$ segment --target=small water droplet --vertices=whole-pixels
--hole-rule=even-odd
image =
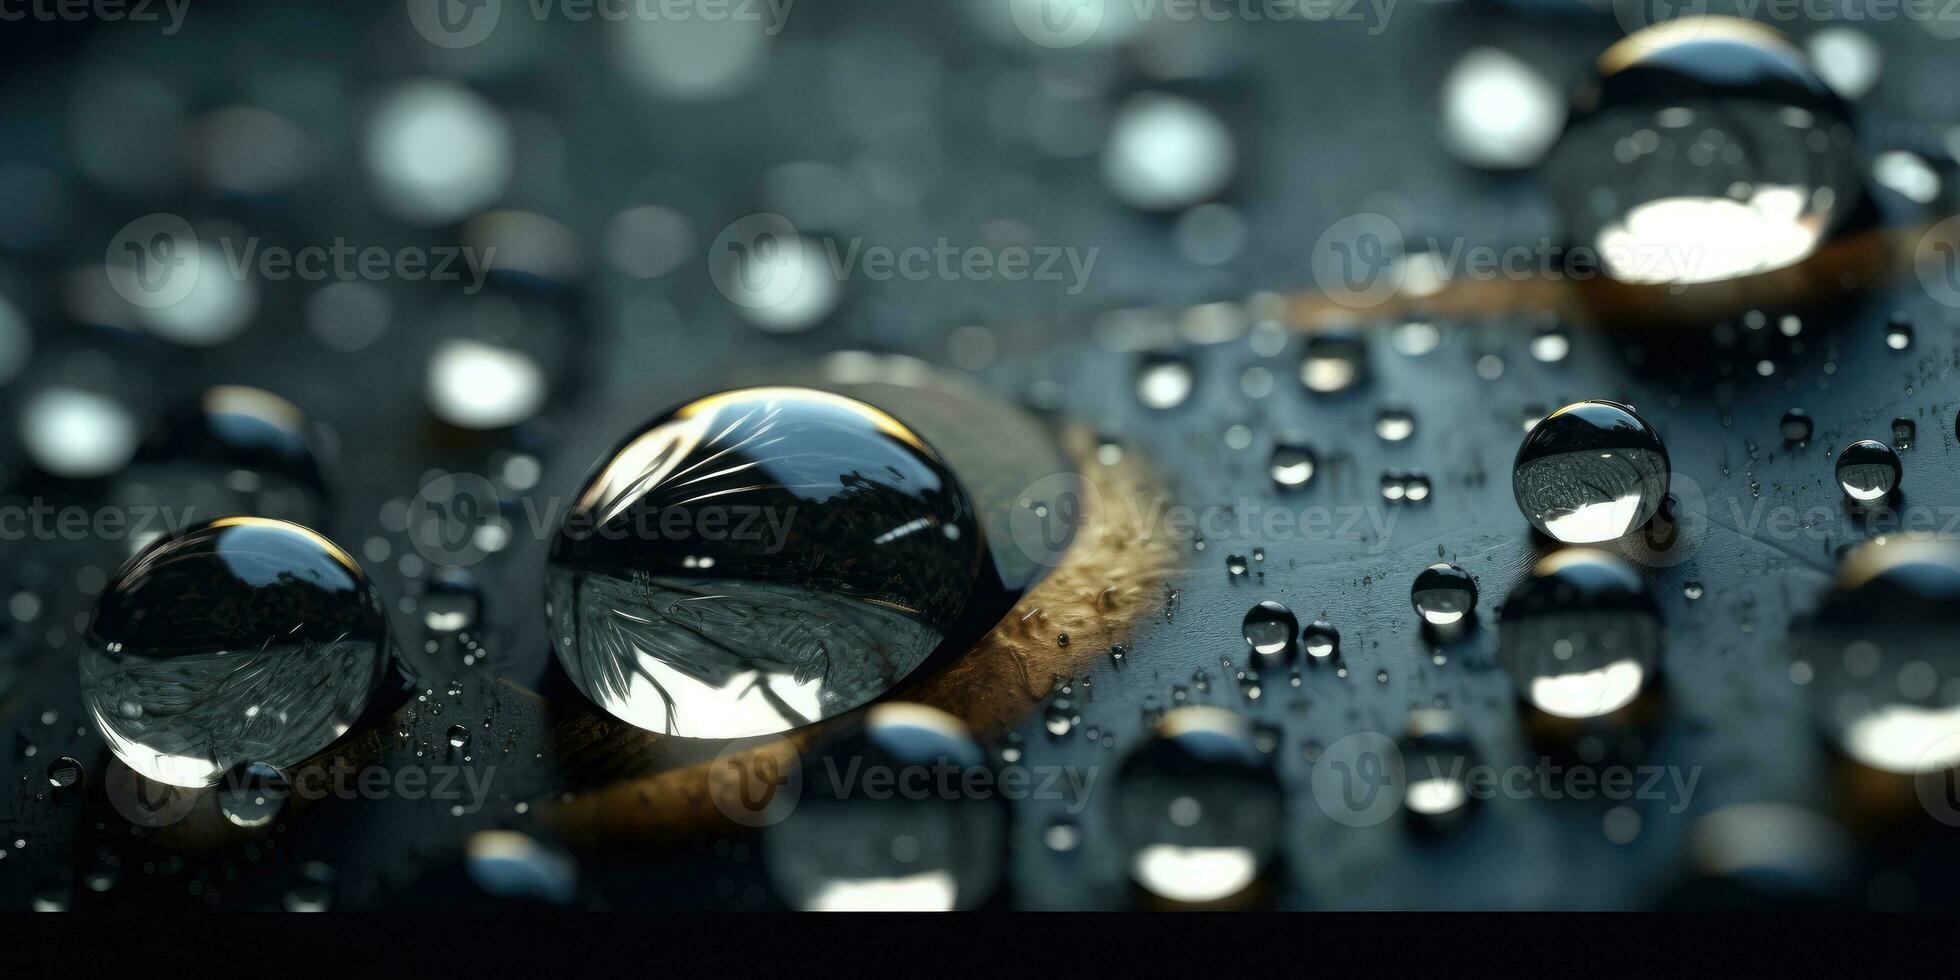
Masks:
[[[1435,563],[1419,573],[1412,586],[1412,603],[1425,622],[1435,626],[1448,626],[1457,624],[1473,611],[1477,600],[1477,589],[1474,579],[1460,567],[1447,563]]]
[[[1866,439],[1852,443],[1840,450],[1835,467],[1835,476],[1844,494],[1855,502],[1866,503],[1882,499],[1899,486],[1902,470],[1900,460],[1892,448],[1876,440]]]

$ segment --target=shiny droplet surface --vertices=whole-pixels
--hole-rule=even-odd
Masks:
[[[886,692],[919,667],[947,636],[974,589],[985,547],[970,498],[935,451],[904,424],[868,404],[801,387],[730,391],[686,404],[622,443],[582,484],[554,539],[546,575],[546,610],[560,661],[581,690],[609,713],[649,731],[687,737],[732,738],[786,731],[855,708]]]
[[[1901,480],[1902,468],[1896,450],[1878,440],[1866,439],[1848,444],[1838,454],[1834,475],[1843,493],[1853,502],[1866,503],[1881,500],[1898,487]]]
[[[1249,889],[1271,861],[1278,847],[1282,795],[1268,758],[1258,751],[1243,718],[1217,707],[1182,707],[1164,714],[1154,736],[1126,759],[1118,776],[1116,804],[1111,812],[1132,880],[1150,896],[1178,903],[1208,903],[1229,899]]]
[[[1815,675],[1810,684],[1816,717],[1830,743],[1851,759],[1881,771],[1904,774],[1934,772],[1960,766],[1960,649],[1950,640],[1960,616],[1960,547],[1947,540],[1881,537],[1858,546],[1843,558],[1834,583],[1813,622],[1793,626],[1789,642]]]
[[[1582,719],[1608,715],[1628,705],[1648,686],[1659,664],[1661,633],[1657,607],[1637,571],[1621,557],[1591,548],[1565,548],[1540,559],[1504,605],[1499,625],[1498,660],[1511,677],[1523,704],[1558,719]]]
[[[1283,488],[1296,488],[1305,486],[1310,482],[1316,470],[1317,460],[1315,453],[1309,448],[1301,445],[1283,443],[1275,446],[1269,461],[1269,472],[1275,484]]]
[[[56,789],[65,789],[76,785],[81,782],[84,776],[84,767],[77,759],[64,756],[48,764],[46,775],[50,786]]]
[[[1806,442],[1811,438],[1814,428],[1811,418],[1803,409],[1794,408],[1785,413],[1780,423],[1779,432],[1786,443],[1797,444]]]
[[[1576,112],[1541,171],[1564,220],[1568,242],[1598,256],[1604,274],[1620,283],[1681,287],[1744,278],[1799,264],[1859,219],[1864,196],[1849,110],[1812,67],[1804,53],[1772,28],[1730,17],[1685,17],[1634,33],[1605,52],[1578,98]]]
[[[390,658],[387,624],[377,592],[352,557],[332,542],[303,526],[261,518],[223,518],[153,545],[132,559],[104,589],[91,620],[80,665],[83,694],[93,722],[117,757],[138,773],[157,782],[190,787],[209,785],[239,763],[254,761],[285,769],[320,751],[348,730],[380,686]]]
[[[1338,629],[1325,620],[1314,620],[1302,630],[1302,645],[1309,657],[1316,661],[1325,661],[1338,658],[1340,650],[1340,635]]]
[[[1281,603],[1267,600],[1254,605],[1245,615],[1242,626],[1244,639],[1262,666],[1278,666],[1292,659],[1299,631],[1299,623],[1294,613]]]
[[[1647,524],[1660,509],[1668,491],[1671,470],[1668,455],[1656,431],[1628,406],[1594,399],[1569,405],[1540,421],[1526,434],[1513,464],[1513,491],[1520,510],[1536,529],[1563,543],[1582,544],[1612,541]]]
[[[269,825],[279,812],[289,794],[289,786],[285,777],[277,768],[258,762],[246,762],[233,767],[226,773],[216,790],[217,802],[221,812],[229,822],[240,827],[255,828]]]
[[[987,900],[999,883],[1007,830],[1007,813],[1000,793],[968,791],[985,773],[986,756],[962,722],[936,709],[910,703],[887,703],[869,710],[861,723],[834,736],[803,762],[800,799],[787,818],[766,828],[762,851],[777,891],[791,907],[802,910],[933,911],[972,908]],[[903,777],[912,787],[902,793],[879,787],[878,780]],[[860,778],[842,779],[831,773],[857,772]]]
[[[1189,399],[1195,383],[1195,376],[1190,362],[1181,357],[1169,355],[1149,355],[1141,361],[1136,380],[1136,388],[1139,401],[1148,408],[1163,410],[1179,407]]]
[[[1417,575],[1412,585],[1411,596],[1413,606],[1425,622],[1433,626],[1449,626],[1459,623],[1474,611],[1477,599],[1477,589],[1474,579],[1460,567],[1447,563],[1437,563],[1426,568]]]

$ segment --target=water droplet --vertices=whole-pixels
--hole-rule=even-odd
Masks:
[[[1246,558],[1242,555],[1233,554],[1227,557],[1227,569],[1230,576],[1235,579],[1245,576],[1248,570],[1248,564]]]
[[[1570,338],[1562,328],[1554,327],[1542,330],[1535,334],[1530,343],[1530,351],[1533,358],[1544,363],[1554,363],[1562,361],[1569,355],[1571,345]]]
[[[288,781],[278,768],[258,762],[243,762],[229,769],[216,791],[217,802],[220,810],[229,822],[239,827],[256,828],[270,824],[282,807],[289,793]]]
[[[1385,410],[1377,416],[1375,430],[1378,437],[1387,442],[1399,442],[1407,440],[1415,432],[1415,421],[1413,415],[1404,410]]]
[[[1426,623],[1435,626],[1448,626],[1457,624],[1474,611],[1477,599],[1477,589],[1474,579],[1460,567],[1447,563],[1436,563],[1428,567],[1417,575],[1412,586],[1411,596],[1414,607]]]
[[[1189,398],[1195,385],[1195,376],[1190,362],[1184,358],[1170,355],[1155,354],[1144,357],[1137,375],[1136,386],[1138,398],[1143,405],[1151,409],[1166,410],[1183,405]]]
[[[1301,364],[1300,375],[1303,385],[1309,390],[1319,394],[1333,394],[1349,389],[1365,374],[1366,349],[1359,338],[1343,335],[1321,334],[1308,339]]]
[[[1705,31],[1703,18],[1687,18],[1648,28],[1621,40],[1599,59],[1600,73],[1587,87],[1593,94],[1586,108],[1575,115],[1541,171],[1572,244],[1589,248],[1599,259],[1606,279],[1628,284],[1678,288],[1741,279],[1804,262],[1849,227],[1867,218],[1849,110],[1826,86],[1797,48],[1773,30],[1754,25]]]
[[[1308,655],[1315,661],[1327,661],[1339,657],[1340,635],[1337,629],[1329,622],[1317,619],[1308,625],[1302,632],[1303,645]]]
[[[1911,449],[1916,437],[1916,424],[1912,419],[1901,417],[1895,419],[1892,424],[1893,443],[1895,450],[1903,452]]]
[[[1885,341],[1888,348],[1897,351],[1907,350],[1911,345],[1914,337],[1914,332],[1911,322],[1902,314],[1895,314],[1888,326]]]
[[[1835,466],[1835,476],[1845,495],[1855,502],[1867,503],[1883,499],[1900,485],[1902,471],[1900,460],[1892,448],[1877,440],[1865,439],[1849,444],[1840,451]]]
[[[1236,169],[1237,151],[1231,132],[1215,113],[1196,101],[1160,92],[1144,92],[1131,96],[1117,110],[1110,123],[1109,136],[1102,157],[1102,176],[1112,193],[1131,207],[1146,211],[1178,211],[1203,202],[1223,190]]]
[[[80,783],[84,776],[84,768],[78,760],[64,756],[50,763],[45,773],[52,788],[63,789],[72,787]]]
[[[1541,558],[1504,605],[1499,626],[1499,657],[1526,706],[1555,718],[1578,719],[1609,715],[1630,704],[1646,687],[1659,663],[1660,629],[1658,613],[1643,581],[1633,567],[1620,557],[1595,549],[1567,548]]]
[[[449,745],[454,748],[465,748],[469,743],[471,734],[468,728],[460,724],[452,726],[448,731],[447,736]]]
[[[471,882],[488,894],[496,897],[560,906],[572,904],[577,895],[578,866],[571,856],[556,848],[545,845],[522,833],[508,830],[478,831],[469,837],[465,849],[465,869]]]
[[[1785,442],[1791,444],[1805,443],[1811,438],[1814,428],[1812,420],[1806,412],[1799,408],[1791,408],[1783,417],[1780,424],[1780,433]]]
[[[1245,615],[1242,626],[1244,639],[1263,667],[1276,667],[1292,659],[1299,625],[1295,614],[1281,603],[1269,600],[1254,605]]]
[[[1495,170],[1510,170],[1534,166],[1556,140],[1566,117],[1566,98],[1557,88],[1527,62],[1499,48],[1481,47],[1469,50],[1447,75],[1442,89],[1443,139],[1452,156],[1472,166]]]
[[[257,518],[224,518],[147,548],[127,564],[99,598],[80,663],[82,687],[92,720],[119,759],[146,778],[176,786],[206,786],[240,762],[260,761],[276,767],[296,764],[333,742],[356,720],[381,684],[391,655],[384,612],[374,587],[349,555],[330,541],[298,525]]]
[[[1405,780],[1403,804],[1412,830],[1426,837],[1437,837],[1460,828],[1472,814],[1476,800],[1468,783],[1468,774],[1478,763],[1478,756],[1451,711],[1427,707],[1411,713],[1407,732],[1399,744]]]
[[[1112,810],[1117,839],[1123,847],[1131,877],[1145,892],[1164,900],[1183,903],[1207,903],[1229,899],[1248,889],[1271,861],[1278,848],[1282,795],[1267,756],[1259,751],[1240,716],[1212,707],[1185,707],[1165,713],[1155,735],[1126,760],[1118,776],[1116,805]]]
[[[1691,581],[1684,584],[1683,592],[1684,597],[1691,601],[1700,600],[1705,593],[1704,586],[1699,582]]]
[[[426,628],[433,633],[451,634],[475,629],[481,612],[482,598],[480,586],[474,573],[462,568],[440,567],[431,576],[417,604]]]
[[[803,761],[800,799],[785,820],[765,828],[763,858],[777,890],[791,907],[806,910],[968,910],[986,901],[997,886],[1005,857],[1007,811],[1000,796],[976,794],[962,789],[987,776],[985,755],[960,721],[938,710],[914,704],[888,703],[870,709],[861,725],[841,731]],[[854,768],[863,773],[892,773],[916,788],[903,793],[890,792],[891,784],[868,780],[841,781],[829,774]]]
[[[1562,543],[1593,543],[1616,539],[1647,524],[1661,507],[1668,490],[1671,469],[1667,454],[1656,432],[1628,406],[1597,400],[1571,404],[1550,415],[1530,431],[1521,445],[1514,462],[1513,491],[1520,509],[1535,528]]]
[[[1317,459],[1312,450],[1304,446],[1289,444],[1276,445],[1270,458],[1270,474],[1276,484],[1285,488],[1295,488],[1305,486],[1312,478],[1316,469]]]
[[[847,398],[794,387],[731,391],[687,404],[624,443],[589,479],[559,527],[547,572],[547,612],[560,659],[583,692],[615,716],[651,731],[688,737],[733,738],[784,731],[855,708],[885,693],[919,666],[945,638],[974,592],[983,545],[971,499],[926,442],[881,411]],[[730,533],[743,512],[760,515],[748,533]],[[710,514],[719,515],[714,536],[689,530]]]
[[[22,447],[35,464],[48,473],[66,479],[93,479],[117,472],[135,455],[139,441],[139,429],[134,415],[123,403],[106,394],[65,386],[42,389],[29,397],[19,412],[19,433]]]
[[[1055,818],[1043,831],[1043,844],[1055,853],[1071,853],[1079,848],[1082,837],[1081,830],[1072,819],[1065,818]]]

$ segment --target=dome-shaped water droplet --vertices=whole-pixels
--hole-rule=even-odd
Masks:
[[[1190,362],[1180,356],[1154,354],[1145,357],[1139,367],[1136,382],[1138,399],[1145,407],[1161,410],[1175,408],[1185,403],[1191,395],[1195,382],[1195,376]]]
[[[1340,635],[1337,629],[1329,622],[1317,619],[1306,626],[1302,631],[1301,642],[1307,654],[1315,661],[1326,661],[1339,658]]]
[[[1207,903],[1229,899],[1248,890],[1272,859],[1278,845],[1282,795],[1268,758],[1257,750],[1242,718],[1220,708],[1186,707],[1167,712],[1159,722],[1156,736],[1127,758],[1118,776],[1116,804],[1111,811],[1132,879],[1150,896],[1178,903]]]
[[[442,567],[433,572],[422,594],[417,601],[417,608],[427,629],[434,634],[451,634],[474,629],[481,613],[482,597],[480,586],[474,573],[462,568]]]
[[[1459,623],[1473,612],[1477,601],[1477,589],[1474,579],[1460,567],[1446,563],[1437,563],[1426,568],[1415,577],[1411,592],[1412,604],[1424,621],[1433,626],[1450,626]]]
[[[1334,334],[1323,334],[1308,338],[1300,369],[1302,384],[1311,391],[1320,394],[1331,394],[1344,391],[1355,385],[1366,373],[1366,348],[1358,337]]]
[[[1660,509],[1668,491],[1670,472],[1669,458],[1656,432],[1628,406],[1596,400],[1571,404],[1545,418],[1527,434],[1514,461],[1513,490],[1520,509],[1535,528],[1563,543],[1594,543],[1614,540],[1647,524]]]
[[[914,704],[889,703],[867,711],[862,724],[837,735],[804,761],[799,802],[785,820],[767,828],[763,851],[775,888],[792,907],[807,910],[894,910],[927,911],[971,908],[987,900],[1000,879],[1008,819],[1000,796],[967,791],[985,771],[986,757],[960,721],[938,710]],[[914,787],[904,792],[890,792],[894,777]],[[860,774],[852,781],[831,774],[847,771]]]
[[[241,761],[288,768],[321,750],[347,731],[380,686],[391,652],[379,595],[351,556],[322,536],[299,525],[258,518],[224,518],[154,545],[131,560],[105,589],[96,607],[80,662],[83,692],[92,720],[118,758],[146,778],[178,786],[208,786]]]
[[[1780,434],[1786,443],[1797,444],[1806,442],[1811,438],[1814,428],[1811,418],[1805,411],[1799,408],[1791,408],[1783,417],[1780,423]]]
[[[1470,770],[1478,764],[1476,753],[1455,716],[1445,709],[1427,708],[1411,712],[1407,733],[1399,744],[1404,769],[1403,808],[1412,829],[1426,836],[1439,836],[1459,828],[1472,814],[1476,800],[1468,781]]]
[[[286,777],[277,768],[258,762],[243,762],[231,768],[217,787],[216,794],[219,808],[228,821],[237,826],[249,828],[261,827],[271,823],[282,807],[289,793]]]
[[[581,690],[612,714],[650,731],[689,737],[731,738],[785,731],[855,708],[883,694],[918,668],[947,636],[975,588],[985,547],[971,499],[934,450],[899,420],[854,399],[802,388],[756,388],[723,393],[686,404],[623,443],[584,483],[559,528],[547,570],[547,612],[560,661]]]
[[[78,760],[65,756],[55,760],[48,765],[46,773],[50,785],[57,789],[64,789],[77,785],[84,778],[84,767]]]
[[[1298,620],[1293,612],[1281,603],[1269,600],[1254,605],[1245,615],[1242,626],[1244,639],[1262,666],[1269,667],[1282,665],[1292,659],[1299,628]]]
[[[1586,719],[1609,715],[1629,705],[1646,689],[1659,663],[1660,621],[1652,597],[1633,566],[1616,555],[1592,549],[1567,548],[1548,555],[1535,564],[1530,575],[1505,602],[1499,626],[1499,660],[1511,676],[1522,702],[1530,709],[1559,719]]]
[[[1283,488],[1296,488],[1304,486],[1311,480],[1315,471],[1317,460],[1312,450],[1304,446],[1292,444],[1275,445],[1269,464],[1270,475],[1276,484]]]
[[[1900,485],[1902,469],[1898,455],[1892,448],[1877,440],[1865,439],[1849,444],[1840,451],[1835,466],[1835,476],[1844,494],[1853,501],[1861,504],[1881,500]]]
[[[1888,773],[1931,773],[1960,766],[1960,650],[1950,641],[1960,616],[1960,548],[1946,540],[1881,537],[1865,543],[1848,553],[1840,564],[1837,579],[1814,620],[1792,628],[1790,640],[1814,673],[1811,688],[1818,720],[1831,743],[1852,760]]]

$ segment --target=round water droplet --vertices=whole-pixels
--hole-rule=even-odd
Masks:
[[[1300,369],[1301,382],[1308,390],[1320,394],[1333,394],[1352,388],[1366,373],[1366,349],[1359,337],[1331,334],[1321,334],[1310,338],[1307,342]]]
[[[1811,686],[1816,716],[1830,742],[1851,759],[1887,773],[1931,773],[1960,766],[1960,650],[1950,640],[1960,616],[1960,548],[1945,539],[1881,538],[1864,543],[1844,556],[1835,582],[1813,622],[1792,627],[1790,640],[1815,673]]]
[[[1912,344],[1914,337],[1914,331],[1910,320],[1906,318],[1904,314],[1895,314],[1888,326],[1885,341],[1888,348],[1897,351],[1907,350]]]
[[[1670,463],[1665,449],[1653,428],[1627,405],[1593,399],[1569,405],[1545,418],[1527,434],[1514,460],[1513,489],[1519,508],[1536,529],[1563,543],[1593,543],[1613,540],[1646,525],[1660,509],[1670,485]]]
[[[1292,659],[1299,630],[1298,620],[1293,612],[1281,603],[1269,600],[1254,605],[1245,616],[1242,625],[1244,639],[1264,668],[1282,665]]]
[[[1108,141],[1102,157],[1102,174],[1111,191],[1126,204],[1144,211],[1176,211],[1199,204],[1223,191],[1236,169],[1237,150],[1231,132],[1214,112],[1193,100],[1158,92],[1143,92],[1125,101],[1111,120]]]
[[[1880,500],[1899,487],[1902,469],[1898,455],[1892,448],[1877,440],[1865,439],[1849,444],[1840,451],[1835,466],[1835,476],[1844,494],[1853,501],[1863,504]]]
[[[1467,780],[1469,771],[1478,764],[1478,755],[1451,711],[1428,707],[1411,713],[1407,732],[1398,745],[1404,768],[1403,807],[1412,830],[1427,837],[1441,836],[1460,828],[1474,811],[1476,799]]]
[[[1524,705],[1555,718],[1580,719],[1609,715],[1629,705],[1647,686],[1659,664],[1660,624],[1655,604],[1636,570],[1621,557],[1593,549],[1567,548],[1548,555],[1535,564],[1530,575],[1505,602],[1499,626],[1499,661],[1511,676]]]
[[[1477,599],[1477,589],[1474,579],[1460,567],[1447,563],[1437,563],[1426,568],[1415,577],[1411,593],[1413,606],[1425,622],[1434,626],[1450,626],[1459,623],[1474,611]]]
[[[1780,433],[1786,443],[1796,444],[1808,442],[1814,430],[1813,422],[1807,413],[1799,408],[1794,408],[1785,413],[1780,423]]]
[[[139,440],[136,419],[124,404],[105,394],[64,386],[46,388],[32,395],[20,411],[19,430],[22,447],[35,464],[48,473],[65,479],[89,479],[105,476],[121,469],[135,455]]]
[[[450,727],[447,734],[448,743],[453,748],[464,748],[469,744],[471,733],[465,725],[457,724]]]
[[[1272,859],[1278,847],[1282,794],[1268,757],[1258,751],[1242,717],[1215,707],[1188,707],[1171,710],[1159,721],[1156,735],[1125,761],[1118,777],[1116,806],[1112,810],[1117,839],[1123,847],[1131,877],[1145,892],[1160,899],[1182,903],[1208,903],[1230,899],[1248,890]]]
[[[1193,391],[1195,378],[1191,364],[1184,358],[1170,355],[1154,354],[1143,358],[1137,375],[1136,388],[1139,400],[1145,407],[1161,410],[1175,408],[1185,403]]]
[[[1899,417],[1892,422],[1893,444],[1895,450],[1903,452],[1911,449],[1916,437],[1916,424],[1911,418]]]
[[[1446,77],[1441,95],[1445,145],[1454,156],[1468,165],[1494,170],[1512,170],[1535,165],[1556,140],[1566,117],[1566,100],[1562,92],[1525,61],[1502,49],[1485,47],[1468,51]]]
[[[142,551],[123,568],[98,600],[80,663],[83,692],[93,722],[119,760],[149,779],[177,786],[206,786],[239,762],[259,761],[277,767],[291,766],[318,752],[347,731],[380,686],[391,655],[385,616],[376,590],[349,554],[315,532],[287,522],[242,517],[215,520]]]
[[[1315,661],[1326,661],[1339,658],[1340,634],[1332,624],[1324,620],[1316,620],[1306,626],[1302,632],[1302,643],[1308,655]]]
[[[557,533],[546,574],[547,613],[560,661],[582,691],[612,714],[650,731],[687,737],[732,738],[786,731],[849,710],[883,694],[919,667],[947,636],[975,588],[985,547],[970,497],[933,449],[897,419],[854,399],[803,388],[756,388],[726,392],[684,405],[626,441],[584,482]]]
[[[288,781],[277,768],[258,762],[245,762],[233,767],[227,772],[216,791],[218,807],[228,821],[239,827],[256,828],[270,824],[282,807],[289,793]]]
[[[1796,46],[1770,27],[1734,18],[1684,17],[1631,35],[1602,54],[1561,140],[1548,157],[1541,173],[1563,218],[1567,242],[1597,258],[1603,275],[1587,282],[1601,311],[1637,314],[1642,300],[1671,301],[1681,308],[1705,300],[1755,306],[1805,285],[1796,279],[1752,279],[1809,260],[1843,233],[1871,221],[1849,111]],[[1668,290],[1749,279],[1749,287],[1688,295]]]
[[[475,628],[481,613],[482,593],[476,576],[466,568],[441,567],[433,573],[416,604],[424,625],[431,633],[452,634]]]
[[[1269,464],[1270,474],[1275,483],[1282,488],[1299,488],[1310,482],[1315,472],[1317,460],[1313,451],[1305,446],[1290,444],[1281,444],[1274,447]]]
[[[774,886],[791,907],[806,910],[893,910],[930,911],[972,908],[986,901],[998,885],[1006,840],[1007,814],[1001,796],[965,790],[985,774],[986,756],[960,721],[938,710],[915,704],[887,703],[868,711],[862,724],[838,734],[804,760],[801,799],[787,819],[766,829],[763,852]],[[851,769],[863,774],[849,782],[830,774]],[[888,792],[894,778],[911,787],[904,792]]]
[[[546,845],[523,833],[507,830],[492,830],[473,833],[465,846],[465,870],[470,881],[488,895],[503,899],[557,906],[568,905],[577,897],[578,865],[571,856],[556,848]]]
[[[1227,569],[1230,576],[1235,579],[1245,576],[1248,571],[1248,562],[1243,555],[1234,554],[1227,556]]]
[[[52,788],[65,789],[79,784],[84,776],[84,768],[78,760],[64,756],[50,763],[45,773]]]
[[[1402,442],[1411,437],[1415,430],[1415,419],[1409,412],[1401,410],[1385,410],[1376,417],[1375,430],[1378,437],[1387,442]]]

